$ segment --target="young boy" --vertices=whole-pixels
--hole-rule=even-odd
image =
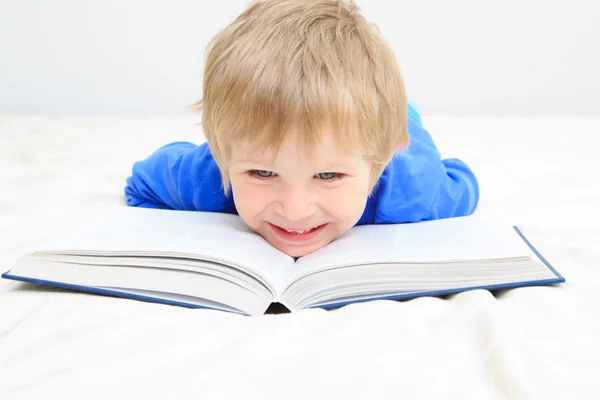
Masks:
[[[126,203],[131,206],[238,213],[247,225],[278,249],[293,257],[303,256],[325,246],[353,226],[365,224],[395,224],[468,215],[475,210],[479,197],[478,182],[468,166],[458,159],[442,159],[415,109],[406,102],[403,81],[393,53],[385,42],[358,12],[355,3],[338,0],[264,0],[253,4],[212,40],[207,53],[201,108],[203,115],[202,125],[207,142],[199,146],[185,142],[172,143],[161,148],[144,160],[135,163],[125,189]]]

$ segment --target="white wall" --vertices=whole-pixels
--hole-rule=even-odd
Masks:
[[[247,0],[106,0],[102,1],[64,0],[0,0],[0,113],[104,114],[186,113],[186,106],[200,96],[204,48],[211,37],[246,7]],[[592,0],[450,0],[393,1],[389,0],[357,0],[367,18],[377,23],[397,53],[411,99],[419,103],[426,114],[472,115],[476,114],[519,115],[561,113],[565,114],[600,115],[600,43],[600,2]]]

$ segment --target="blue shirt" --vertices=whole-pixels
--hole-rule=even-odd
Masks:
[[[410,138],[409,147],[395,155],[384,171],[367,202],[364,212],[356,225],[403,223],[470,215],[476,209],[479,199],[479,187],[476,177],[467,165],[459,159],[442,159],[429,133],[423,128],[418,112],[409,105],[408,131]],[[142,207],[232,213],[237,215],[232,192],[227,198],[223,190],[220,172],[206,143],[199,145],[187,142],[175,142],[160,148],[144,160],[135,162],[125,188],[126,205]]]

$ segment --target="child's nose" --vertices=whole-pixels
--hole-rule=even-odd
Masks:
[[[311,195],[305,191],[300,189],[289,189],[284,191],[281,195],[276,211],[278,213],[289,221],[298,221],[311,218],[316,212],[316,205]]]

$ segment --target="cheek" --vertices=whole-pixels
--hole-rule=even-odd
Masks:
[[[339,188],[334,195],[328,197],[327,202],[328,213],[336,218],[353,224],[358,220],[364,211],[368,195],[368,183],[358,182]]]
[[[255,185],[248,184],[242,181],[238,182],[232,180],[232,192],[234,197],[236,208],[240,216],[248,225],[252,225],[252,218],[264,210],[264,209],[267,204],[267,197],[262,189]]]

